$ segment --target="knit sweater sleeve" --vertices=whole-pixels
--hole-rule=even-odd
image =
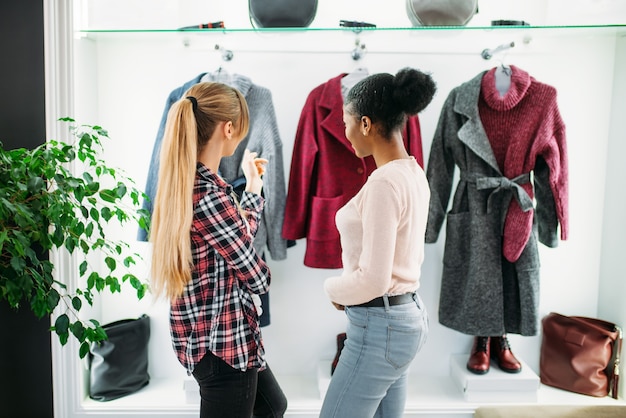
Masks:
[[[538,157],[535,165],[533,178],[536,204],[535,215],[537,220],[538,234],[538,238],[541,243],[549,247],[553,248],[558,246],[558,238],[557,236],[558,222],[554,197],[549,181],[550,175],[550,170],[546,162],[542,157]]]
[[[568,211],[569,192],[568,191],[568,159],[566,141],[565,128],[558,114],[555,117],[556,126],[552,137],[542,155],[546,162],[549,169],[549,185],[553,196],[556,215],[560,225],[560,236],[561,240],[567,240],[569,232]]]
[[[264,178],[263,192],[266,199],[266,205],[262,217],[261,228],[264,232],[267,247],[273,260],[284,260],[287,256],[286,252],[287,246],[286,240],[282,237],[282,231],[286,198],[286,193],[282,143],[278,129],[271,91],[263,87],[253,86],[248,94],[258,96],[257,102],[263,106],[264,111],[257,114],[257,118],[254,122],[257,127],[258,136],[257,141],[265,152],[258,155],[269,160],[266,174]]]

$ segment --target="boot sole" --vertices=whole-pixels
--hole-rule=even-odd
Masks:
[[[487,373],[488,373],[489,369],[483,370],[477,370],[473,369],[468,366],[466,366],[467,370],[474,374],[479,375],[483,375]]]

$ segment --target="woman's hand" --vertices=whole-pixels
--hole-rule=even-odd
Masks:
[[[345,306],[343,305],[337,304],[339,303],[333,302],[331,301],[333,305],[337,310],[341,310],[341,311],[345,310]]]
[[[258,158],[256,152],[252,152],[246,149],[242,160],[242,168],[246,181],[246,191],[258,194],[260,195],[263,184],[262,176],[265,172],[265,166],[268,162],[268,160],[263,158]]]

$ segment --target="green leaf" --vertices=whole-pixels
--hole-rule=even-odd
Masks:
[[[95,208],[91,208],[90,213],[91,218],[95,221],[97,222],[99,220],[100,216],[100,215],[99,211]]]
[[[47,307],[47,302],[44,296],[42,296],[43,292],[41,292],[41,289],[38,289],[33,296],[31,300],[31,308],[33,312],[38,318],[42,318],[49,314]],[[30,293],[30,288],[29,291]]]
[[[80,141],[80,146],[82,147],[86,147],[88,148],[92,146],[92,136],[87,133],[85,133],[81,136]]]
[[[0,253],[1,255],[2,251],[5,241],[9,240],[8,239],[8,232],[7,230],[4,230],[0,231]]]
[[[51,288],[47,296],[47,303],[48,311],[51,313],[58,304],[60,300],[60,296],[58,292],[53,288]]]
[[[101,214],[103,219],[108,222],[113,216],[111,209],[107,207],[103,207],[100,211]]]
[[[73,178],[74,177],[70,177],[66,179],[66,185],[74,189],[79,188],[82,184],[79,179]]]
[[[87,183],[88,184],[93,182],[93,178],[88,172],[84,172],[82,176],[83,176],[83,178]]]
[[[117,197],[121,199],[122,198],[126,195],[127,189],[126,185],[122,183],[118,183],[117,187],[115,190]]]
[[[71,253],[73,253],[77,243],[76,239],[72,236],[67,236],[66,240],[65,241],[65,246],[67,250]]]
[[[99,192],[99,196],[105,201],[111,203],[116,203],[117,197],[117,195],[115,191],[108,189],[104,189]]]
[[[29,193],[35,194],[38,193],[45,188],[45,183],[41,177],[31,177],[28,181],[27,185],[27,189]]]
[[[55,321],[54,329],[56,333],[60,335],[60,334],[67,333],[68,331],[69,325],[70,323],[69,318],[66,314],[59,315]]]
[[[131,264],[136,264],[134,258],[130,256],[129,256],[125,258],[124,257],[123,263],[126,268],[129,268]]]
[[[70,327],[70,329],[73,335],[82,343],[85,339],[85,329],[81,321],[77,321],[73,323],[72,323]]]
[[[76,311],[80,311],[80,310],[82,307],[82,300],[78,297],[76,296],[72,298],[72,306]]]
[[[90,222],[85,229],[85,234],[88,238],[92,236],[94,227],[93,223]]]
[[[81,186],[74,188],[74,195],[76,198],[80,203],[85,196],[85,191],[84,187],[79,187]]]
[[[98,280],[100,276],[99,275],[97,272],[92,272],[88,278],[87,283],[87,288],[89,289],[93,289],[95,286],[96,281]]]
[[[100,184],[97,182],[90,182],[85,186],[85,190],[86,196],[91,196],[96,193],[97,193],[100,187]]]
[[[83,292],[83,296],[90,306],[93,306],[93,293],[89,290],[87,290]]]
[[[119,282],[116,278],[108,275],[105,281],[106,284],[109,288],[111,293],[120,292],[121,292],[121,287]]]
[[[14,271],[18,273],[22,272],[25,268],[26,267],[26,263],[24,259],[20,257],[12,257],[10,261],[10,264]]]
[[[65,239],[62,229],[58,227],[56,227],[52,236],[52,241],[56,247],[60,247],[62,246]]]
[[[144,297],[146,293],[149,289],[147,285],[143,283],[137,278],[133,275],[132,274],[130,278],[129,278],[131,286],[136,289],[137,298],[140,300]]]
[[[106,257],[105,260],[105,262],[110,271],[114,271],[116,269],[117,265],[117,264],[116,260],[111,257]]]
[[[88,342],[84,342],[80,345],[79,352],[79,356],[81,359],[85,357],[89,352],[90,351],[90,347]]]
[[[145,284],[144,283],[141,287],[136,289],[136,295],[139,300],[143,299],[143,298],[149,289],[147,285]]]
[[[80,264],[79,269],[79,273],[81,277],[86,273],[88,266],[88,264],[86,260],[85,260]]]
[[[95,283],[95,287],[98,292],[101,292],[105,287],[106,283],[104,279],[100,276],[99,275],[96,279]]]

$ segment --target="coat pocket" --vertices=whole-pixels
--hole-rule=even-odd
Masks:
[[[311,205],[311,212],[309,228],[307,236],[312,239],[318,241],[327,241],[339,239],[339,233],[335,225],[335,218],[336,212],[344,205],[344,198],[341,196],[331,198],[313,197]]]
[[[471,212],[449,213],[447,217],[445,250],[443,260],[444,266],[448,268],[457,268],[462,267],[466,268],[471,264],[481,263],[485,260],[498,260],[502,253],[502,248],[500,228],[500,221],[496,215]]]

